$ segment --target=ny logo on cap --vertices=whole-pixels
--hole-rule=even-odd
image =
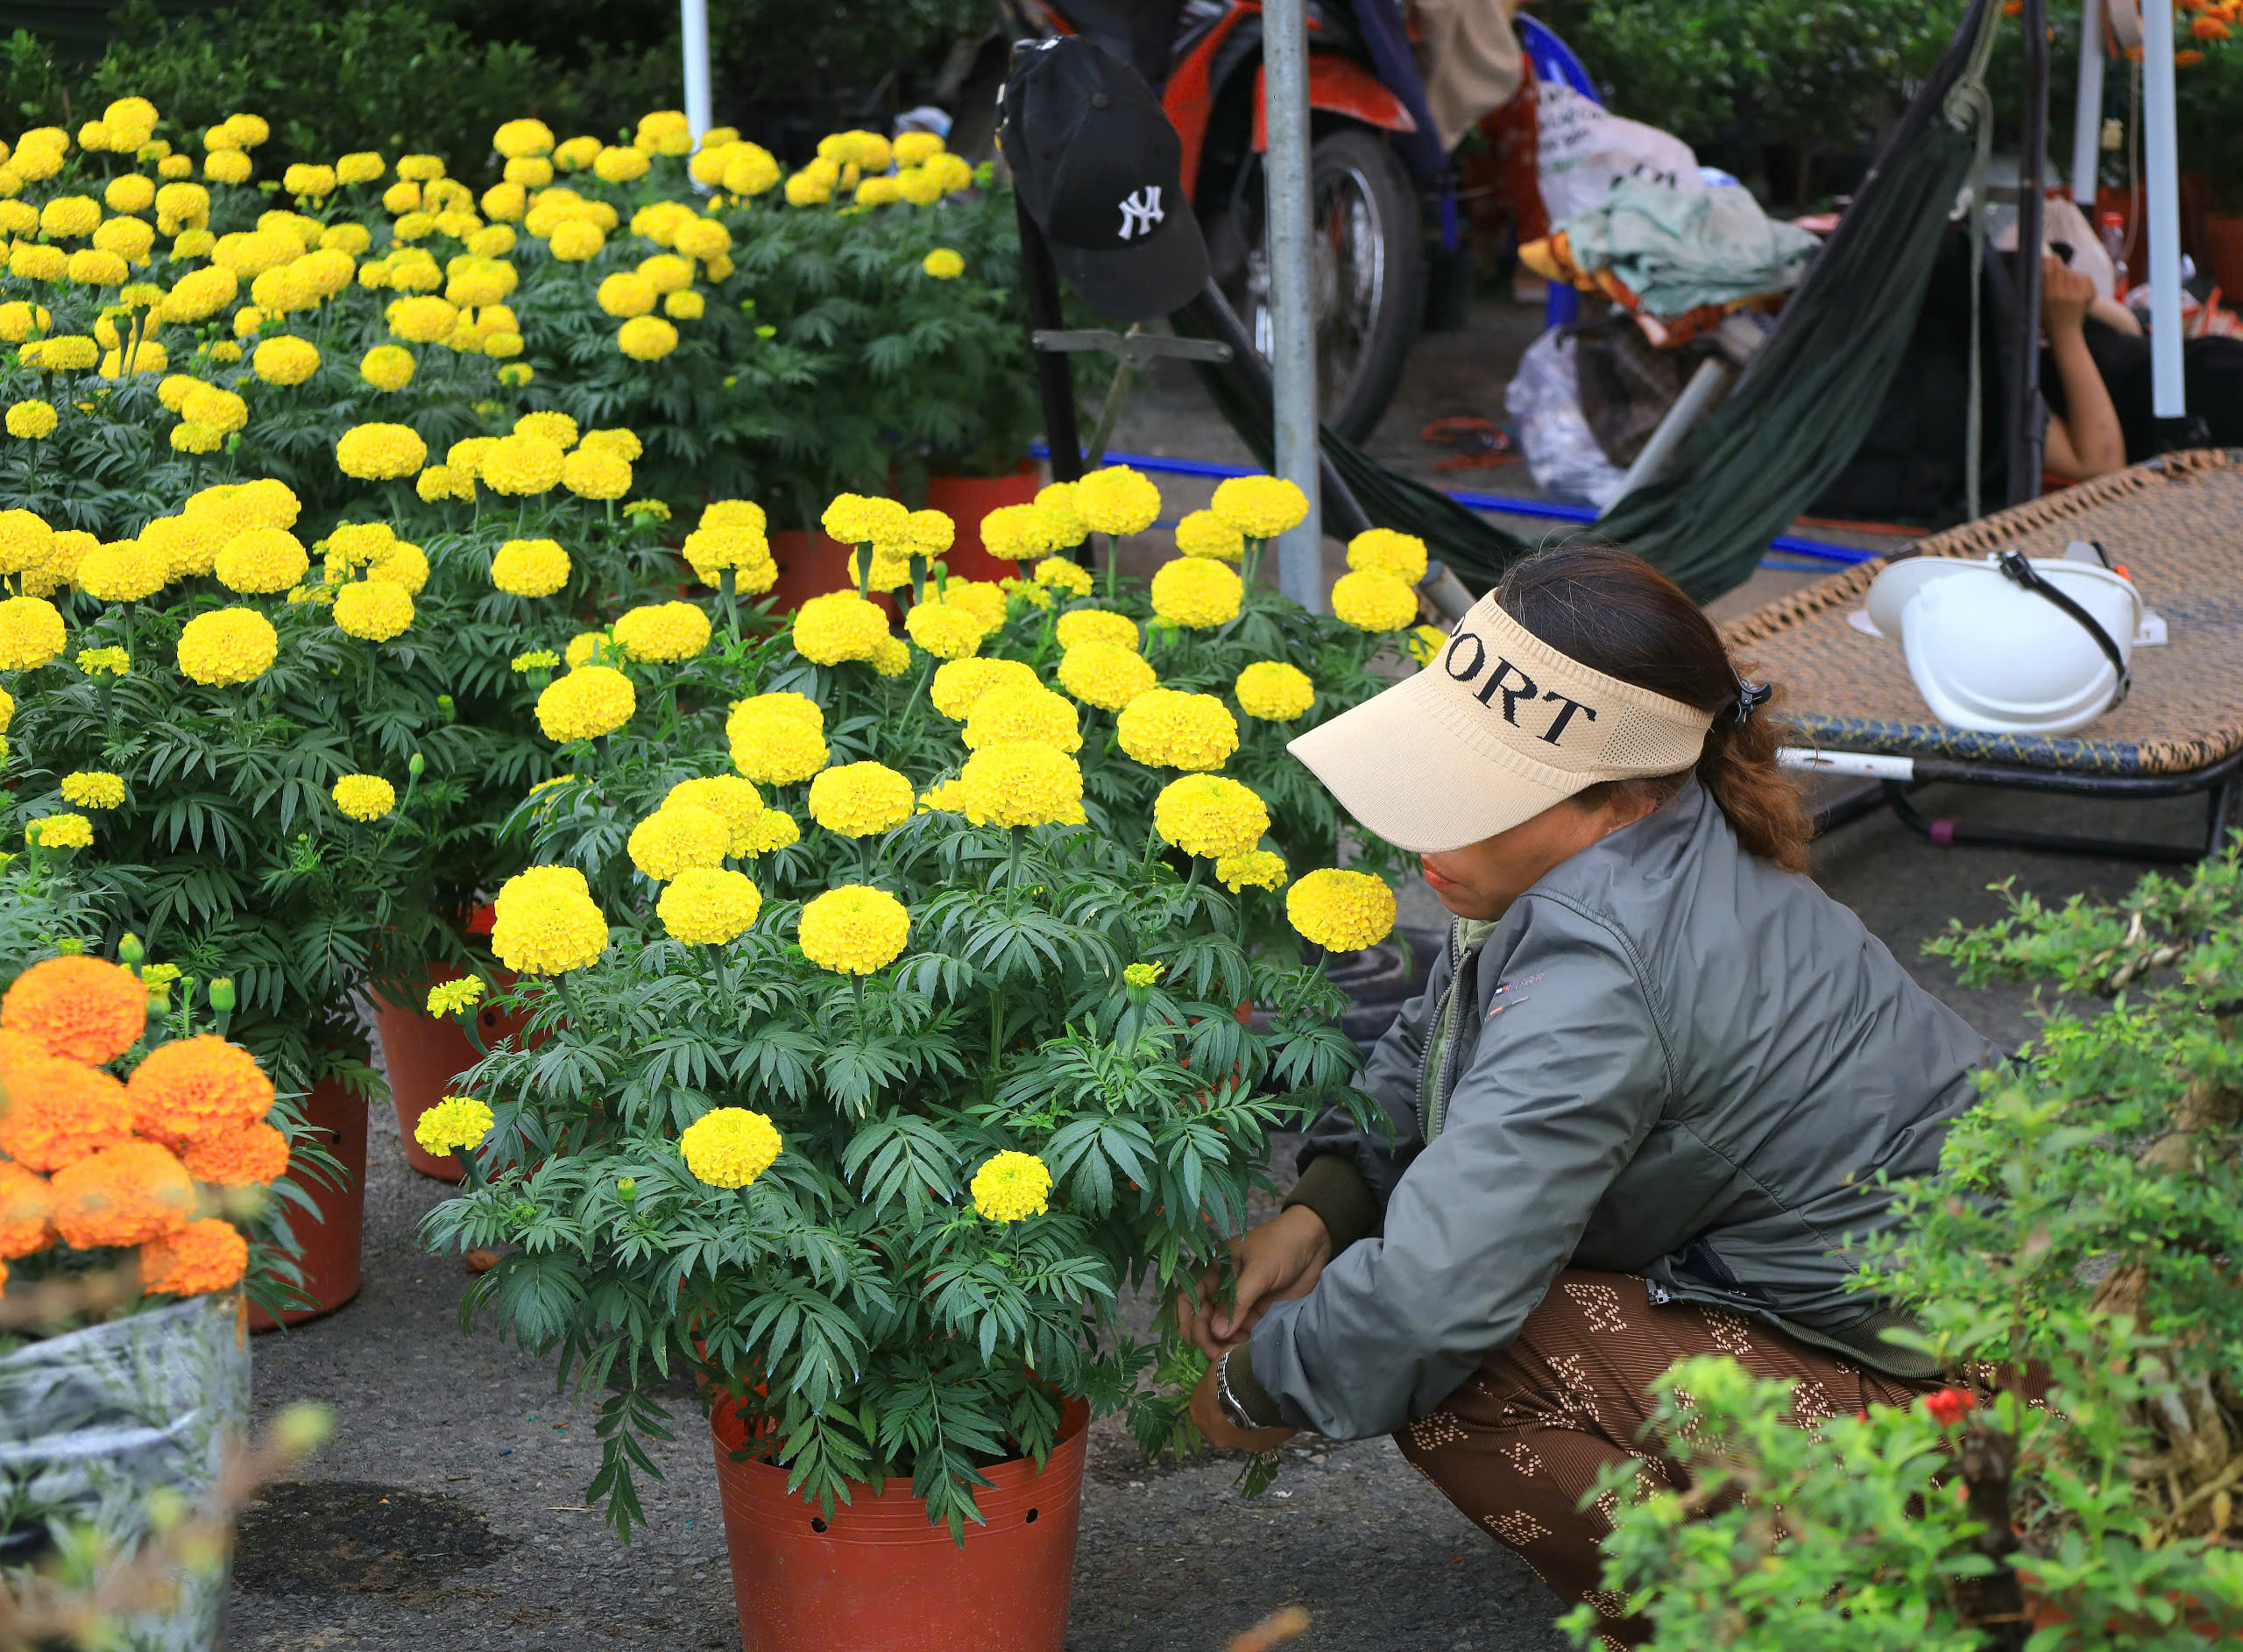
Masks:
[[[1134,236],[1150,234],[1153,227],[1163,222],[1164,215],[1160,203],[1161,186],[1149,185],[1139,188],[1119,203],[1122,217],[1118,237],[1126,242]]]
[[[1495,710],[1495,701],[1501,699],[1500,715],[1512,727],[1522,727],[1518,715],[1519,702],[1556,702],[1558,709],[1546,727],[1536,738],[1556,746],[1578,715],[1593,723],[1598,716],[1596,708],[1553,689],[1543,693],[1532,677],[1508,660],[1498,657],[1484,682],[1472,695],[1482,704]],[[1487,668],[1489,654],[1486,643],[1475,633],[1459,632],[1444,655],[1444,667],[1451,680],[1468,685]],[[1465,653],[1468,644],[1471,651],[1468,661]]]

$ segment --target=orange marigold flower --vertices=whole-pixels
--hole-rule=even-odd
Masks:
[[[274,1089],[251,1055],[216,1035],[208,1034],[166,1044],[150,1052],[131,1074],[126,1084],[140,1133],[177,1147],[240,1130],[263,1119],[273,1103]]]
[[[278,1178],[287,1168],[290,1152],[286,1138],[279,1129],[261,1121],[195,1141],[187,1147],[181,1158],[188,1172],[198,1182],[224,1186],[265,1185]]]
[[[2225,39],[2230,37],[2231,30],[2227,24],[2217,18],[2199,15],[2190,24],[2190,32],[2194,38],[2202,40]]]
[[[139,979],[121,965],[86,956],[64,956],[36,963],[20,975],[0,1000],[0,1027],[37,1037],[52,1053],[89,1063],[104,1063],[123,1055],[141,1036],[145,1026],[147,992]]]
[[[51,1199],[46,1181],[18,1165],[0,1161],[0,1261],[32,1253],[46,1246],[54,1237],[51,1221]]]
[[[0,1104],[0,1151],[33,1171],[56,1171],[96,1152],[126,1142],[133,1132],[133,1110],[123,1085],[104,1070],[74,1062],[48,1057],[17,1063],[4,1075],[5,1100]]]
[[[196,1205],[194,1184],[180,1161],[166,1149],[152,1142],[134,1140],[93,1154],[56,1173],[50,1182],[53,1223],[65,1244],[78,1248],[138,1245],[177,1232],[187,1225]]]
[[[191,1222],[174,1233],[143,1243],[139,1258],[140,1281],[143,1293],[166,1293],[184,1295],[204,1294],[229,1288],[240,1280],[247,1264],[247,1242],[230,1224],[219,1218],[205,1218]]]

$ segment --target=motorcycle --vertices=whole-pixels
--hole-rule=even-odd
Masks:
[[[1369,436],[1394,392],[1423,320],[1426,300],[1428,205],[1438,215],[1440,243],[1453,249],[1457,242],[1451,173],[1434,132],[1395,0],[1331,0],[1308,7],[1312,272],[1320,413],[1325,426],[1355,441]],[[998,0],[1001,34],[979,45],[961,84],[954,148],[985,140],[994,125],[994,92],[1010,40],[1079,32],[1133,64],[1157,92],[1182,142],[1182,177],[1206,238],[1213,275],[1266,358],[1271,340],[1263,155],[1266,150],[1261,7],[1255,0]]]

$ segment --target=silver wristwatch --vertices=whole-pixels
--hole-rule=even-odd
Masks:
[[[1232,1351],[1228,1351],[1220,1356],[1214,1367],[1215,1393],[1219,1407],[1227,1421],[1242,1430],[1253,1430],[1263,1426],[1249,1415],[1237,1399],[1228,1382],[1228,1364]]]

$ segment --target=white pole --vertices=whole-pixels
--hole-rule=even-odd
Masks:
[[[2177,151],[2172,0],[2144,0],[2142,13],[2145,123],[2145,179],[2147,193],[2147,228],[2152,293],[2151,324],[2154,416],[2161,420],[2185,416],[2182,343],[2180,245],[2177,189]]]
[[[681,0],[685,111],[696,148],[712,124],[712,101],[706,0]]]
[[[2083,208],[2091,228],[2097,225],[2096,201],[2099,163],[2105,70],[2102,0],[2084,0],[2076,102],[2071,183],[2074,201]]]
[[[1274,447],[1277,473],[1299,487],[1310,501],[1306,519],[1279,539],[1278,589],[1311,611],[1323,611],[1315,346],[1310,277],[1311,219],[1306,32],[1304,0],[1264,0],[1262,22],[1265,71],[1267,238],[1270,272],[1271,368],[1275,408]]]

